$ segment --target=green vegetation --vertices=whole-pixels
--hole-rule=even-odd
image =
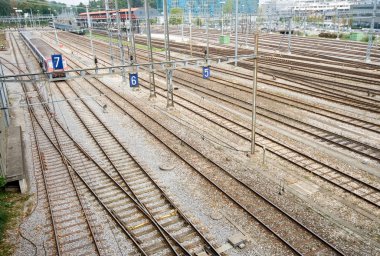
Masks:
[[[11,242],[6,240],[6,231],[15,228],[17,224],[17,218],[22,214],[22,210],[24,202],[28,199],[28,196],[23,195],[19,193],[7,192],[4,191],[4,187],[6,183],[4,177],[0,177],[0,256],[5,256],[12,255],[14,250],[13,246]]]
[[[172,8],[170,11],[170,13],[169,24],[173,25],[177,25],[182,24],[183,16],[183,9],[179,8]]]
[[[108,36],[101,35],[95,34],[92,35],[94,39],[98,39],[107,42],[109,42],[109,40]],[[135,44],[136,48],[141,49],[148,50],[148,49],[147,45]],[[161,48],[157,48],[153,47],[152,50],[154,52],[161,52],[165,50]],[[112,42],[117,45],[118,43],[118,39],[116,38],[112,38]],[[125,46],[129,46],[129,42],[123,41],[123,45]],[[89,37],[89,33],[87,32],[86,31],[86,36]]]

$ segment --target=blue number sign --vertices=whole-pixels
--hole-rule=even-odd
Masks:
[[[209,79],[210,77],[210,68],[208,65],[207,67],[203,67],[203,78],[205,79]]]
[[[61,54],[57,54],[55,55],[51,55],[51,56],[53,67],[54,70],[61,69],[63,69],[63,61],[62,56]]]
[[[130,87],[138,87],[138,73],[130,73],[129,75],[129,79]]]

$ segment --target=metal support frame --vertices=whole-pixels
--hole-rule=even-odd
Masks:
[[[258,30],[256,30],[255,43],[255,56],[254,60],[253,79],[253,83],[252,102],[252,121],[251,140],[251,154],[254,154],[255,150],[255,139],[256,131],[255,133],[256,127],[256,102],[257,84],[258,64],[258,63],[257,59],[259,39],[258,41],[259,35]]]
[[[93,57],[94,59],[95,57],[94,49],[93,45],[92,32],[92,26],[90,17],[88,7],[88,5],[86,5],[87,21],[90,37],[90,41],[91,49]]]
[[[194,58],[192,59],[157,62],[152,62],[136,64],[128,64],[124,66],[121,65],[95,68],[75,69],[62,71],[65,73],[65,77],[55,78],[51,77],[54,72],[40,73],[17,74],[2,76],[0,76],[0,82],[14,82],[18,83],[22,80],[24,82],[39,82],[48,80],[52,81],[57,81],[68,80],[78,78],[100,77],[110,75],[121,74],[120,69],[125,68],[127,73],[132,73],[136,70],[140,70],[149,71],[150,69],[166,71],[169,66],[171,70],[193,67],[201,67],[207,64],[204,58]],[[213,65],[217,65],[223,63],[231,63],[235,60],[235,56],[228,56],[224,57],[210,57],[208,60],[208,64]],[[248,55],[241,55],[237,58],[244,60],[251,59],[257,57],[253,53]]]
[[[291,54],[291,42],[292,30],[292,26],[293,12],[293,8],[291,11],[291,16],[289,17],[288,26],[288,54]]]
[[[10,123],[9,109],[9,105],[6,88],[5,89],[5,84],[2,80],[0,83],[0,100],[1,104],[0,109],[4,111],[4,116],[5,122],[7,127],[9,127]],[[0,75],[4,77],[4,73],[3,66],[0,58]]]
[[[366,63],[370,63],[371,62],[371,58],[370,57],[373,44],[373,43],[374,25],[376,16],[377,6],[377,0],[373,0],[374,4],[372,16],[370,32],[368,36],[369,40],[368,41],[368,45],[366,53],[366,60],[365,58]]]
[[[55,25],[54,18],[53,19],[53,14],[51,14],[53,27],[54,29],[56,42],[57,46],[59,43],[57,32]]]
[[[189,12],[189,35],[190,33],[189,37],[190,51],[191,58],[193,56],[192,45],[192,22],[191,11],[191,7],[190,5]]]
[[[221,20],[221,34],[223,37],[224,33],[224,10],[223,10],[225,2],[226,1],[222,0],[221,2],[220,0],[221,8],[221,17],[222,15]]]
[[[210,17],[209,12],[210,11],[206,10],[207,15],[206,18],[206,32],[207,36],[206,34],[207,39],[206,44],[206,55],[205,53],[206,63],[209,56],[209,25]],[[208,3],[207,6],[208,8]]]
[[[112,35],[110,29],[111,29],[109,9],[109,4],[108,0],[105,0],[105,7],[106,15],[107,25],[107,29],[109,41],[109,49],[111,64],[113,67],[114,63],[112,45]]]
[[[237,61],[238,49],[238,0],[235,0],[235,64],[234,62],[235,67],[237,66],[237,62],[239,61]]]
[[[125,64],[125,60],[124,49],[122,41],[121,30],[120,21],[120,17],[118,5],[118,1],[116,0],[115,3],[115,8],[117,12],[116,13],[117,24],[118,42],[119,45],[121,62],[124,67]],[[122,71],[122,82],[125,83],[126,81],[125,69],[123,66]]]
[[[132,12],[130,0],[127,0],[128,10],[128,18],[130,26],[129,34],[130,48],[130,52],[129,50],[130,55],[129,57],[131,61],[131,55],[133,59],[134,60],[130,62],[132,64],[137,62],[136,56],[134,32],[133,29],[134,28],[132,18]]]
[[[147,44],[149,52],[148,57],[149,57],[149,61],[151,64],[154,60],[153,59],[153,54],[151,40],[151,34],[150,21],[150,17],[148,5],[148,0],[144,0],[145,15],[146,21],[146,28],[147,40]],[[149,69],[149,82],[150,94],[149,98],[156,97],[155,82],[155,76],[153,68],[153,66],[150,66]]]
[[[174,107],[173,92],[172,77],[173,70],[171,65],[166,65],[166,73],[167,93],[167,108],[172,107]],[[171,61],[170,50],[169,26],[168,21],[168,19],[167,0],[164,0],[164,12],[165,38],[165,53],[166,61],[169,62]]]
[[[336,15],[337,29],[337,36],[336,40],[339,40],[340,28],[340,23],[339,25],[340,21],[339,12],[337,6],[336,8]]]

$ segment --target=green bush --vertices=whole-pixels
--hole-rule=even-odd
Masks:
[[[6,184],[6,182],[5,177],[1,176],[0,177],[0,189],[3,189]]]

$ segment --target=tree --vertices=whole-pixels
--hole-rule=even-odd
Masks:
[[[9,16],[12,10],[11,3],[10,5],[10,0],[0,0],[0,7],[1,5],[0,12],[0,16]]]
[[[170,13],[169,24],[173,25],[177,25],[182,24],[183,16],[183,9],[179,8],[172,8],[170,11]]]
[[[225,4],[224,3],[223,12],[226,13],[232,13],[233,9],[233,6],[234,0],[227,0]]]

